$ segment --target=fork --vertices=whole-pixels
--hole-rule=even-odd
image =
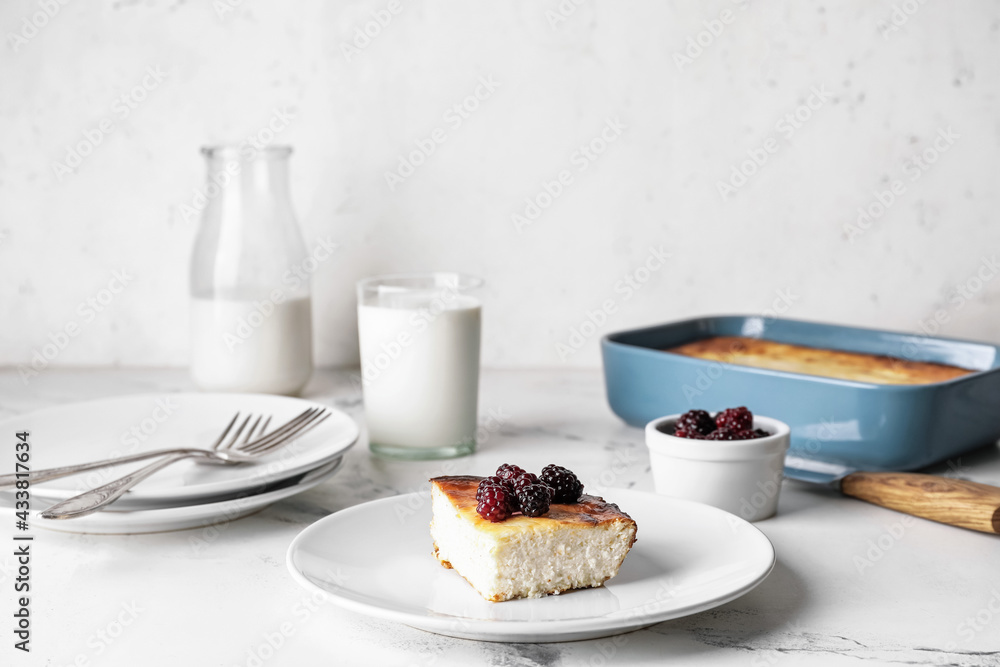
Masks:
[[[236,414],[210,450],[197,450],[174,453],[116,480],[55,504],[41,513],[42,518],[53,519],[69,519],[85,516],[100,510],[114,502],[134,486],[160,470],[180,460],[195,457],[205,458],[205,462],[216,462],[224,464],[234,464],[250,462],[289,443],[328,418],[331,413],[324,408],[310,408],[268,434],[263,434],[271,419],[269,418],[260,426],[262,417],[258,416],[240,443],[240,437],[254,416],[248,415],[232,436],[227,437],[240,415]]]
[[[0,489],[15,486],[17,481],[27,479],[32,485],[92,470],[108,467],[112,467],[173,454],[188,454],[192,456],[221,460],[238,458],[240,454],[212,449],[194,448],[168,448],[111,458],[88,463],[38,470],[34,470],[24,473],[0,475]],[[227,431],[239,416],[238,412],[227,427]],[[218,446],[225,435],[225,430],[223,434],[213,447]],[[259,433],[263,433],[268,423],[266,421]]]
[[[27,479],[30,484],[36,484],[92,470],[108,467],[112,467],[173,454],[188,454],[193,457],[198,456],[208,459],[217,459],[238,458],[239,454],[233,454],[224,450],[218,450],[226,435],[240,415],[238,411],[211,449],[195,448],[169,448],[110,458],[88,463],[37,470],[21,473],[0,475],[0,489],[15,486],[17,481]],[[258,435],[263,434],[270,420],[270,416],[260,428]],[[254,428],[258,427],[256,422]]]

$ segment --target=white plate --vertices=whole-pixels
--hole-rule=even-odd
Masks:
[[[343,458],[338,458],[302,475],[273,483],[265,492],[220,502],[159,509],[120,511],[111,509],[75,519],[63,520],[42,519],[37,513],[33,512],[30,519],[31,528],[39,527],[62,532],[108,534],[136,534],[173,531],[211,525],[225,524],[263,509],[269,505],[307,490],[321,483],[333,475],[341,465]],[[8,517],[13,521],[14,511],[10,506],[12,502],[9,494],[4,494],[3,506],[0,510],[0,514]]]
[[[599,493],[631,515],[638,523],[638,539],[617,576],[601,588],[573,591],[559,596],[494,603],[487,602],[454,571],[443,568],[434,558],[428,525],[431,518],[429,493],[416,493],[379,500],[346,509],[315,522],[295,538],[286,557],[293,578],[307,589],[324,591],[339,606],[372,616],[401,622],[419,629],[465,639],[511,642],[547,642],[580,640],[614,635],[713,608],[747,593],[770,573],[775,559],[773,547],[761,531],[734,515],[706,505],[635,491],[608,489]]]
[[[178,462],[144,481],[119,501],[117,506],[135,509],[175,506],[259,490],[263,485],[314,469],[342,455],[358,438],[358,427],[348,415],[332,408],[296,398],[255,394],[180,393],[156,395],[133,395],[58,406],[0,421],[0,432],[30,431],[31,469],[36,470],[110,458],[164,448],[211,446],[236,412],[272,415],[272,426],[279,425],[310,407],[325,407],[332,412],[330,418],[295,441],[252,464],[225,466],[199,464],[193,460]],[[35,500],[56,502],[112,480],[151,461],[106,468],[33,485],[32,496]]]

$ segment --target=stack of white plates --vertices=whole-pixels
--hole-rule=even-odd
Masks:
[[[145,480],[104,511],[71,520],[44,520],[37,514],[54,503],[110,481],[152,461],[110,467],[31,485],[31,525],[65,531],[93,533],[137,533],[179,530],[234,520],[319,484],[336,473],[344,453],[355,443],[360,433],[352,418],[327,406],[332,416],[294,441],[250,464],[214,465],[190,460],[180,461]],[[128,396],[53,407],[0,422],[0,433],[30,432],[30,469],[38,470],[130,455],[159,449],[189,447],[209,448],[236,413],[272,416],[271,429],[311,407],[327,407],[300,399],[272,395],[179,393]],[[14,493],[9,489],[0,494],[0,504],[9,515],[14,511]],[[4,472],[13,472],[13,458],[0,467]]]

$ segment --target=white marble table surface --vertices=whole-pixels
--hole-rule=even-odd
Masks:
[[[285,564],[286,548],[295,535],[313,521],[357,503],[420,489],[430,475],[443,473],[480,473],[508,460],[536,468],[553,461],[569,466],[591,483],[617,463],[609,485],[651,490],[652,482],[641,430],[625,426],[607,409],[599,371],[533,370],[484,373],[481,410],[502,420],[474,456],[447,462],[403,463],[373,458],[362,441],[347,456],[343,470],[320,486],[249,517],[212,529],[129,536],[80,535],[35,530],[33,577],[34,650],[29,656],[13,650],[8,620],[4,624],[1,664],[158,666],[369,665],[467,666],[652,665],[853,665],[866,664],[1000,665],[1000,538],[940,525],[786,482],[777,517],[757,524],[775,545],[778,564],[768,579],[754,591],[717,609],[626,635],[623,639],[554,644],[500,644],[451,639],[344,611],[328,603],[310,607],[310,594],[293,583]],[[191,390],[186,372],[174,370],[49,370],[25,386],[14,371],[0,371],[0,418],[50,405],[118,394]],[[361,401],[346,372],[319,372],[305,396],[340,408],[362,421]],[[967,455],[945,472],[1000,485],[1000,455],[995,448]],[[6,547],[0,556],[0,611],[6,619],[13,606],[13,561]],[[277,632],[287,636],[276,651],[260,650]],[[9,540],[11,528],[4,525],[0,538]]]

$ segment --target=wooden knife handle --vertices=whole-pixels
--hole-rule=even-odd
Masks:
[[[842,481],[841,489],[844,494],[890,509],[947,524],[993,534],[1000,534],[1000,488],[974,482],[916,473],[878,472],[858,472],[847,475]]]

